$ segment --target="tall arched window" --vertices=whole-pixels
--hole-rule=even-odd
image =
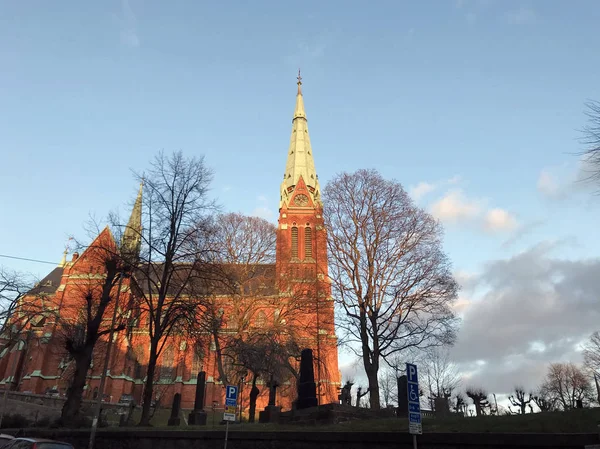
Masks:
[[[298,228],[294,226],[291,231],[291,257],[294,258],[298,258]]]
[[[174,372],[174,350],[172,346],[169,346],[165,348],[162,359],[162,364],[160,368],[160,376],[161,380],[172,380]]]
[[[201,370],[202,372],[204,355],[202,346],[199,344],[195,344],[194,349],[192,362],[191,373],[192,379],[197,379],[198,374]]]
[[[267,319],[266,318],[266,314],[263,312],[265,311],[259,311],[256,319],[255,324],[257,328],[263,328],[266,324]]]
[[[306,227],[304,230],[304,244],[305,258],[312,258],[312,231],[310,227]]]

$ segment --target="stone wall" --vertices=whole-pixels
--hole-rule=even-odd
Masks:
[[[229,431],[228,449],[298,449],[302,448],[321,449],[366,449],[370,448],[393,449],[412,449],[412,436],[404,433],[384,432],[285,432]],[[583,449],[590,445],[600,444],[600,437],[596,434],[427,434],[418,437],[418,449],[487,449],[530,448]],[[96,449],[190,449],[194,448],[219,449],[223,447],[224,431],[182,431],[160,430],[101,430],[97,434]],[[45,437],[70,442],[76,447],[87,447],[89,431],[47,430],[32,430],[26,431],[26,436]]]

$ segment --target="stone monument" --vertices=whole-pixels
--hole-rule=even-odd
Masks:
[[[298,384],[298,398],[296,404],[296,409],[303,409],[312,407],[316,407],[318,403],[316,395],[316,384],[314,378],[313,354],[311,349],[305,349],[301,351],[300,374]]]
[[[278,422],[279,415],[281,411],[281,407],[276,406],[276,390],[279,385],[272,375],[268,385],[269,387],[269,401],[267,407],[265,407],[264,411],[259,412],[259,423]]]
[[[347,381],[345,385],[341,389],[340,393],[339,398],[341,405],[351,405],[351,399],[352,401],[351,393],[351,389],[353,385],[354,384],[349,381]]]
[[[203,371],[199,371],[197,379],[196,390],[194,408],[189,414],[188,421],[189,425],[206,425],[207,421],[207,413],[203,410],[204,406],[204,402],[206,373]]]
[[[397,378],[398,396],[398,403],[399,405],[397,411],[397,417],[408,417],[408,404],[407,381],[407,375],[403,375]]]
[[[180,415],[181,399],[181,393],[176,393],[173,398],[173,403],[170,417],[168,421],[168,426],[179,426],[181,422],[179,415]]]

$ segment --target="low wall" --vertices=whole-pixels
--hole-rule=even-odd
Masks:
[[[394,449],[413,449],[412,436],[405,433],[383,432],[279,432],[246,431],[229,431],[228,449],[298,449],[302,448],[321,449],[366,449],[371,448]],[[418,449],[487,449],[530,448],[583,449],[587,446],[600,444],[599,434],[455,434],[426,434],[418,437]],[[223,447],[224,431],[123,430],[101,430],[97,432],[96,449],[219,449]],[[49,430],[31,429],[26,432],[26,436],[51,438],[69,442],[80,449],[88,446],[89,431]]]

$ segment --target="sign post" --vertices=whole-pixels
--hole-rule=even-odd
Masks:
[[[422,426],[420,404],[420,400],[417,365],[406,363],[407,385],[408,408],[409,426],[409,433],[413,435],[413,445],[414,449],[417,449],[417,435],[422,433]]]
[[[236,414],[238,394],[238,387],[229,385],[226,388],[226,394],[224,416],[223,418],[226,422],[226,429],[225,438],[224,449],[227,449],[228,431],[228,426],[230,421],[235,422],[236,418]]]

